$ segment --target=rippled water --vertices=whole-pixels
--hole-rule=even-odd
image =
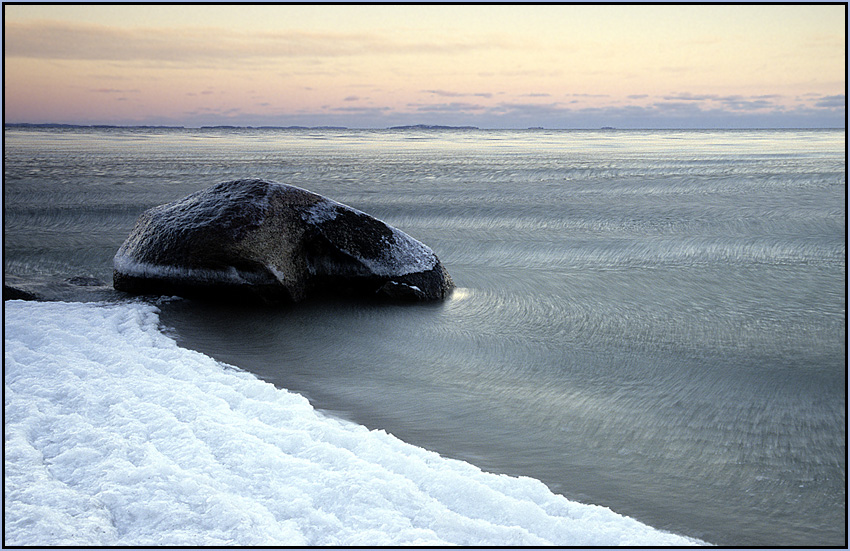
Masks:
[[[571,499],[604,505],[657,527],[724,545],[796,546],[844,545],[846,537],[846,180],[844,131],[436,131],[5,130],[4,272],[8,280],[55,298],[118,298],[109,288],[112,257],[141,211],[227,179],[265,177],[310,189],[377,216],[432,247],[459,286],[451,300],[438,305],[392,306],[353,302],[316,302],[283,309],[233,309],[182,301],[163,304],[162,320],[180,342],[309,397],[315,406],[492,471],[535,477]],[[64,281],[73,275],[99,278],[105,285],[82,287]]]

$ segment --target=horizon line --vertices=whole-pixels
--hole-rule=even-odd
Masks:
[[[98,123],[87,124],[71,123],[52,123],[4,122],[4,127],[43,128],[59,127],[72,128],[138,128],[161,129],[208,130],[219,129],[289,130],[428,130],[492,130],[496,131],[517,130],[631,130],[639,131],[654,130],[814,130],[846,130],[846,126],[813,126],[809,127],[769,126],[738,127],[726,126],[702,127],[624,127],[603,126],[597,127],[545,127],[537,125],[526,127],[480,127],[469,125],[450,125],[428,124],[395,125],[383,127],[353,127],[333,125],[317,125],[313,126],[303,125],[239,125],[217,124],[195,126],[160,124],[120,124]]]

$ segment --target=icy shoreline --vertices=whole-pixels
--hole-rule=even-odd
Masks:
[[[114,304],[7,301],[5,305],[5,545],[52,546],[250,545],[311,546],[483,545],[492,546],[670,546],[699,545],[703,542],[662,532],[602,507],[575,503],[552,493],[538,480],[486,473],[474,466],[407,444],[386,433],[327,417],[315,411],[306,399],[197,352],[183,349],[160,331],[156,307],[139,303]]]

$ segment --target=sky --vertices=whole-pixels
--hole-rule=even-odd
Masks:
[[[379,5],[60,5],[4,5],[4,122],[140,125],[336,126],[375,128],[409,124],[468,125],[484,128],[735,128],[844,127],[846,110],[846,5],[603,5]]]

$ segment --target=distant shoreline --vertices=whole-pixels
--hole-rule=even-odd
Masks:
[[[609,126],[605,126],[593,128],[547,128],[539,126],[535,126],[524,128],[482,128],[474,126],[431,125],[423,124],[394,126],[379,128],[332,126],[325,125],[319,126],[304,126],[300,125],[280,126],[205,125],[198,127],[174,125],[127,125],[93,124],[89,125],[58,123],[4,123],[4,128],[59,129],[137,129],[168,130],[469,130],[498,131],[507,130],[522,131],[526,130],[533,131],[677,131],[685,130],[690,131],[718,131],[722,130],[735,131],[764,130],[846,130],[846,127],[744,127],[666,128],[620,128]]]

